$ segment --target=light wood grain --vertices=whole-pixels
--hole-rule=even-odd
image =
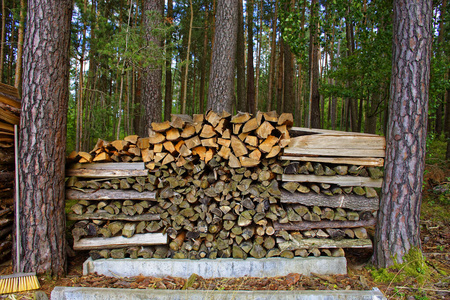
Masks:
[[[111,190],[101,189],[97,190],[87,189],[83,191],[68,189],[70,190],[66,190],[66,199],[75,200],[155,200],[156,194],[157,193],[148,191],[140,192],[133,190]]]
[[[377,188],[381,188],[382,184],[382,179],[373,179],[369,177],[344,176],[320,176],[314,175],[292,174],[283,174],[280,179],[284,182],[290,182],[288,181],[298,182],[303,183],[301,182],[321,183],[336,184],[343,187],[350,186],[364,186]]]
[[[144,234],[137,234],[129,238],[124,237],[120,236],[108,238],[103,238],[99,237],[93,238],[84,238],[74,242],[73,250],[95,250],[120,248],[124,247],[141,246],[145,247],[146,246],[156,245],[167,244],[167,235],[160,233],[148,233]]]

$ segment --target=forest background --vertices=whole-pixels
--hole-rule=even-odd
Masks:
[[[391,0],[247,0],[239,0],[238,31],[234,37],[237,50],[234,76],[235,88],[233,110],[293,112],[296,126],[313,127],[380,134],[384,135],[386,131],[391,70],[393,5]],[[143,97],[147,97],[142,74],[149,66],[161,74],[160,91],[149,100],[160,108],[154,121],[167,120],[174,113],[203,113],[207,110],[209,75],[212,65],[219,62],[212,60],[217,11],[216,0],[191,0],[165,1],[163,13],[145,11],[144,5],[163,1],[153,0],[75,0],[72,17],[70,91],[67,131],[67,151],[92,149],[97,139],[114,140],[134,133],[145,136]],[[432,53],[428,127],[428,139],[447,140],[447,158],[450,157],[450,97],[449,68],[450,46],[448,37],[450,30],[447,0],[433,1],[433,49]],[[21,58],[27,6],[26,0],[2,0],[2,20],[0,66],[0,81],[21,88]],[[156,42],[147,42],[145,19],[153,24],[151,33]]]

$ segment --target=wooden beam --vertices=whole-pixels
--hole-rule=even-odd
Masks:
[[[98,213],[85,213],[81,215],[75,214],[68,214],[67,217],[68,220],[73,220],[77,221],[90,219],[91,220],[115,220],[136,221],[156,221],[160,220],[160,214],[144,214],[131,216],[123,214],[119,214],[115,215],[104,212],[100,212]]]
[[[324,221],[314,222],[306,221],[286,223],[287,224],[274,223],[273,226],[275,230],[292,230],[296,231],[303,230],[322,229],[336,228],[351,228],[376,226],[376,218],[371,218],[367,220],[351,221]]]
[[[378,136],[343,135],[325,134],[318,135],[307,135],[295,137],[291,138],[290,146],[293,145],[296,147],[303,149],[370,149],[385,150],[386,146],[386,142],[384,137]]]
[[[301,182],[321,183],[336,184],[343,187],[348,186],[364,186],[377,188],[381,188],[383,179],[373,179],[369,177],[345,176],[320,176],[314,175],[292,174],[283,174],[280,179],[284,182],[290,182],[288,181],[298,182],[303,183]]]
[[[311,238],[299,240],[289,241],[285,241],[281,238],[277,238],[277,242],[279,247],[281,251],[287,250],[291,251],[299,249],[325,248],[372,248],[372,241],[369,239],[344,239],[337,241],[338,240],[327,239]]]
[[[148,233],[144,234],[137,234],[129,238],[124,237],[120,236],[107,238],[100,237],[90,238],[84,238],[74,242],[73,250],[93,250],[110,249],[126,247],[139,246],[147,246],[156,245],[167,244],[167,235],[160,233]]]
[[[91,189],[87,189],[83,191],[77,190],[68,189],[66,192],[66,200],[77,200],[155,200],[156,194],[157,193],[148,191],[140,192],[133,190],[111,190],[101,189],[95,190]]]
[[[94,169],[70,169],[66,171],[66,176],[70,177],[71,176],[89,178],[107,178],[130,177],[148,176],[148,169],[140,170],[121,170],[115,169],[117,170]]]
[[[385,150],[373,149],[334,149],[330,148],[318,149],[307,149],[299,148],[293,143],[291,137],[291,142],[288,147],[284,148],[284,155],[295,156],[300,156],[311,155],[322,156],[355,157],[378,157],[385,158]]]
[[[342,207],[358,211],[371,211],[379,209],[379,197],[369,198],[364,196],[354,195],[352,194],[348,195],[344,194],[338,195],[334,195],[330,196],[321,194],[309,193],[305,194],[297,193],[292,194],[292,193],[286,191],[282,191],[281,198],[281,203],[294,203],[309,206],[329,207],[334,208]]]
[[[353,132],[340,131],[332,130],[320,129],[312,128],[296,127],[292,127],[289,131],[291,134],[291,136],[303,135],[307,134],[311,135],[312,134],[323,134],[344,135],[351,135],[364,136],[373,137],[377,137],[380,135],[363,133]]]
[[[143,162],[114,162],[112,163],[76,163],[69,166],[68,170],[88,169],[97,170],[145,170],[145,163]]]
[[[325,163],[340,164],[344,164],[361,166],[380,167],[384,166],[384,158],[356,157],[332,157],[310,156],[294,156],[284,155],[280,157],[283,160],[295,161],[314,162]]]

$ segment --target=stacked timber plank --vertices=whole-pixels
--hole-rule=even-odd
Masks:
[[[272,112],[255,114],[239,113],[233,117],[227,113],[218,114],[211,111],[204,115],[173,115],[171,122],[153,123],[148,137],[129,136],[122,140],[111,142],[100,140],[91,152],[72,153],[69,157],[76,163],[68,169],[67,191],[66,198],[78,201],[67,218],[76,222],[73,229],[74,250],[89,250],[93,259],[102,257],[187,258],[194,259],[224,257],[244,258],[251,257],[259,258],[276,256],[287,257],[315,255],[343,256],[346,247],[372,247],[364,227],[374,225],[373,213],[378,207],[376,192],[371,199],[369,194],[374,192],[371,185],[364,185],[369,197],[365,204],[353,194],[361,184],[351,181],[351,193],[344,184],[312,182],[303,179],[290,182],[284,176],[296,175],[326,176],[320,172],[314,173],[314,168],[320,168],[316,161],[295,162],[280,156],[291,151],[292,115]],[[296,196],[321,199],[299,203]],[[361,180],[360,176],[348,175],[345,180]],[[335,204],[330,199],[336,196],[346,198]],[[311,135],[293,130],[293,135]],[[297,174],[305,166],[308,173]],[[343,206],[341,202],[350,202],[351,206]],[[279,188],[280,180],[285,181],[282,185],[284,189]],[[325,170],[328,165],[320,163]],[[341,193],[336,192],[341,185]]]
[[[0,83],[0,262],[9,259],[11,256],[13,223],[13,213],[14,173],[14,125],[19,125],[20,110],[21,106],[20,97],[17,89],[11,86]]]
[[[275,224],[275,229],[297,231],[304,236],[312,239],[282,239],[278,240],[282,249],[297,249],[314,243],[315,247],[326,248],[366,247],[371,245],[366,228],[375,226],[375,214],[379,206],[379,199],[376,188],[381,188],[383,173],[380,168],[384,164],[385,146],[385,138],[375,135],[300,128],[293,128],[291,142],[281,158],[287,165],[281,178],[283,188],[281,202],[289,209],[288,222],[284,224],[280,222]]]

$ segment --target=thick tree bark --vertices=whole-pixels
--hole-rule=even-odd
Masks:
[[[244,30],[243,7],[243,1],[239,0],[238,7],[238,20],[237,43],[236,63],[237,73],[237,82],[236,86],[237,90],[237,110],[244,112],[248,111],[247,99],[246,95],[245,62],[245,43]]]
[[[60,275],[64,274],[66,269],[65,214],[65,189],[64,184],[67,107],[68,103],[70,26],[72,10],[72,0],[32,0],[28,2],[27,27],[24,46],[24,68],[23,91],[19,153],[20,211],[21,247],[19,271],[49,272]]]
[[[165,88],[164,111],[164,120],[170,120],[172,107],[172,99],[173,101],[172,92],[172,71],[171,67],[172,59],[172,52],[169,45],[171,44],[172,38],[171,34],[169,34],[166,39],[166,46],[169,46],[166,51],[167,51],[166,58]],[[168,20],[173,18],[173,0],[168,0],[167,16]]]
[[[403,262],[403,257],[412,247],[420,247],[419,219],[422,193],[422,185],[426,144],[426,128],[428,107],[432,29],[432,0],[395,0],[394,5],[392,80],[391,84],[391,99],[389,103],[389,116],[385,171],[385,175],[376,230],[374,253],[374,264],[379,267],[386,267],[392,265],[394,261]]]
[[[253,53],[253,18],[254,4],[254,0],[248,0],[247,3],[247,26],[248,30],[247,37],[247,92],[247,98],[248,108],[249,112],[253,114],[256,113],[255,92],[254,74]]]
[[[310,67],[310,96],[309,103],[310,101],[309,114],[309,127],[314,128],[320,128],[321,121],[320,120],[320,106],[319,83],[319,52],[318,29],[319,24],[318,19],[318,9],[319,9],[317,0],[312,0],[311,6],[312,12],[311,18],[315,24],[311,27],[310,34],[310,47],[309,51],[310,55],[310,59],[309,63]]]
[[[208,109],[218,112],[224,111],[232,112],[232,106],[234,99],[234,71],[236,50],[237,34],[237,26],[238,20],[237,16],[238,8],[238,0],[218,0],[217,4],[216,23],[215,38],[210,75],[208,95]]]
[[[144,121],[144,132],[150,127],[152,122],[160,122],[162,113],[162,98],[161,91],[162,71],[160,65],[152,64],[143,69],[142,88],[142,93],[141,104],[144,108],[145,112]],[[154,34],[153,30],[161,24],[164,10],[164,2],[161,0],[145,0],[143,4],[143,14],[144,12],[143,22],[145,29],[145,38],[147,42],[155,45],[158,47],[162,47],[162,42],[160,38]]]

